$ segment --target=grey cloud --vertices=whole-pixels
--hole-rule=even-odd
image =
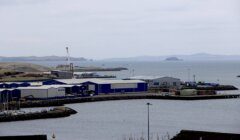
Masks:
[[[224,53],[233,54],[238,52],[233,50],[240,50],[239,45],[240,41],[237,39],[240,34],[240,12],[238,12],[240,8],[239,1],[235,0],[160,0],[123,0],[119,1],[107,0],[47,0],[0,0],[0,5],[5,5],[5,8],[0,8],[0,17],[2,20],[0,23],[0,48],[3,50],[1,55],[22,55],[32,53],[32,55],[64,55],[64,45],[70,44],[73,56],[82,56],[91,58],[118,57],[142,55],[163,55],[181,53],[185,54],[188,53],[207,52],[214,53],[213,50],[217,53]],[[3,49],[7,47],[12,47],[11,51]],[[228,46],[229,49],[223,50],[224,46]],[[40,49],[49,51],[35,51]]]

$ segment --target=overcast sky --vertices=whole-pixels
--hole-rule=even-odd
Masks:
[[[204,53],[221,54],[240,54],[240,0],[0,0],[0,56],[28,56],[65,55],[65,47],[69,46],[71,56],[97,59],[117,57],[126,57],[146,55],[156,56],[161,55]]]

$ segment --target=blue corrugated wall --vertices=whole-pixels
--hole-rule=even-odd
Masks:
[[[117,93],[132,92],[143,92],[148,90],[148,86],[147,83],[138,83],[138,87],[136,88],[132,88],[116,89],[111,89],[111,84],[98,84],[90,82],[86,82],[82,84],[87,85],[95,85],[95,91],[94,91],[96,95],[101,94]]]
[[[0,102],[13,101],[19,101],[21,96],[21,91],[16,89],[17,90],[11,90],[13,91],[7,90],[3,90],[5,91],[0,92]]]

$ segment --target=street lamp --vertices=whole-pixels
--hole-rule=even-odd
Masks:
[[[150,130],[149,121],[149,106],[153,104],[150,103],[145,104],[147,105],[148,113],[148,140],[149,140],[149,134]]]

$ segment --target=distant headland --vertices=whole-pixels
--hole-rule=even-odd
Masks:
[[[0,61],[4,62],[5,61],[19,62],[20,61],[66,61],[66,56],[40,56],[42,57],[34,56],[27,56],[11,57],[6,57],[0,56]],[[70,57],[70,60],[73,61],[90,61],[92,60],[81,57]]]

